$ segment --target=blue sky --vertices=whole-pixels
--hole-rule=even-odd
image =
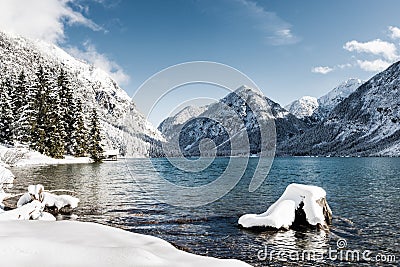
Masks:
[[[319,97],[341,82],[351,77],[367,79],[399,59],[400,25],[400,1],[393,0],[377,1],[359,0],[338,1],[240,0],[143,0],[139,1],[77,0],[60,1],[54,0],[3,0],[0,9],[9,14],[20,5],[28,11],[8,20],[5,14],[0,14],[0,29],[11,30],[33,37],[48,39],[80,57],[92,62],[112,74],[130,96],[147,78],[166,67],[188,61],[198,60],[215,61],[229,65],[245,73],[261,88],[265,95],[283,105],[304,95]],[[49,21],[38,25],[34,16],[49,17]],[[18,30],[16,20],[21,20],[20,25],[24,24],[32,27],[29,31],[23,27]],[[47,7],[39,9],[34,4],[40,2]],[[224,95],[219,91],[213,97]]]

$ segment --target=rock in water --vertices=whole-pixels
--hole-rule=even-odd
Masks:
[[[238,222],[241,227],[248,228],[267,228],[278,229],[301,228],[318,228],[327,229],[332,220],[332,213],[327,202],[325,190],[320,187],[310,185],[296,184],[290,184],[286,189],[282,196],[262,214],[247,214],[240,217]]]

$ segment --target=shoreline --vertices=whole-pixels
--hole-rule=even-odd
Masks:
[[[234,259],[221,259],[193,254],[176,248],[170,243],[157,237],[135,233],[113,227],[91,222],[63,221],[48,222],[44,221],[5,221],[0,223],[0,234],[5,242],[0,242],[0,255],[3,264],[15,266],[25,266],[27,262],[40,261],[40,266],[57,266],[62,257],[63,265],[70,266],[183,266],[203,267],[206,263],[212,266],[231,267],[252,266],[242,261]]]

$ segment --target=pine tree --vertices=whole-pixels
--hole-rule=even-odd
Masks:
[[[30,147],[35,150],[41,153],[46,153],[46,130],[48,129],[48,125],[46,125],[47,119],[48,106],[47,105],[49,97],[49,82],[50,84],[48,73],[46,73],[42,66],[38,66],[40,67],[36,73],[36,79],[35,79],[32,87],[33,99],[31,117],[31,140]]]
[[[0,86],[1,86],[0,91],[0,143],[11,145],[13,145],[13,137],[12,128],[13,118],[12,107],[12,103],[11,99],[9,95],[10,91],[10,85],[9,81],[3,81]]]
[[[21,114],[22,110],[27,104],[27,96],[28,92],[27,85],[26,76],[24,72],[25,71],[21,71],[15,83],[14,90],[14,96],[13,100],[14,104],[14,117],[19,120],[19,115]]]
[[[64,118],[65,108],[61,101],[61,91],[56,82],[50,78],[47,99],[46,98],[47,111],[45,120],[46,130],[45,153],[49,156],[55,158],[63,158],[65,150],[65,125]]]
[[[91,119],[89,137],[89,142],[88,151],[91,158],[96,162],[101,162],[103,157],[103,149],[101,145],[101,139],[102,141],[100,130],[100,126],[98,117],[97,112],[95,108],[93,108],[91,115]]]
[[[24,71],[21,71],[15,84],[14,93],[14,107],[13,115],[14,117],[13,128],[15,140],[20,143],[27,144],[30,140],[30,113],[32,110],[32,96],[29,91],[28,85]]]
[[[73,121],[73,131],[71,136],[72,144],[73,155],[76,157],[83,157],[88,149],[87,144],[87,130],[85,126],[81,100],[79,98],[75,106],[75,115]]]
[[[73,138],[71,138],[74,134],[75,128],[74,128],[76,109],[76,105],[74,100],[70,82],[65,71],[61,69],[57,79],[57,83],[59,88],[60,108],[60,113],[65,133],[62,135],[65,145],[65,149],[67,154],[73,154]]]

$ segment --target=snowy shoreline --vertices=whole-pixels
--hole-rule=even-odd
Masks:
[[[21,167],[35,165],[44,165],[67,164],[85,164],[94,162],[88,157],[80,157],[66,156],[62,159],[55,159],[44,155],[36,151],[30,150],[27,148],[22,147],[20,148],[10,148],[0,145],[0,161],[7,165],[15,167]]]
[[[57,207],[57,197],[62,198],[61,205],[70,204],[63,200],[72,200],[71,196],[57,196],[44,192],[44,203],[36,200],[9,211],[0,210],[0,235],[2,239],[0,243],[0,256],[2,265],[15,266],[26,266],[39,261],[41,266],[61,266],[77,266],[195,266],[203,267],[204,265],[228,267],[251,266],[246,263],[235,259],[220,259],[192,254],[178,249],[168,242],[156,237],[129,232],[121,229],[90,222],[66,221],[56,221],[52,215],[43,211],[45,205],[49,204],[48,197]],[[0,146],[0,184],[2,189],[3,184],[12,184],[15,178],[12,172],[8,169],[8,165],[23,167],[31,165],[62,164],[71,163],[87,163],[91,161],[67,158],[60,160],[52,159],[41,154],[24,148],[8,148]],[[0,202],[9,195],[1,189],[0,196]],[[21,198],[25,197],[28,201],[33,193],[28,190]],[[79,200],[75,199],[76,204],[70,206],[74,208]]]
[[[203,265],[228,267],[251,266],[247,263],[233,259],[220,259],[192,254],[179,250],[166,241],[156,237],[134,233],[104,225],[86,222],[66,221],[49,222],[43,221],[7,221],[0,223],[0,234],[2,238],[0,245],[0,256],[2,264],[10,266],[26,266],[39,261],[41,266],[169,266],[195,266],[203,267]]]

